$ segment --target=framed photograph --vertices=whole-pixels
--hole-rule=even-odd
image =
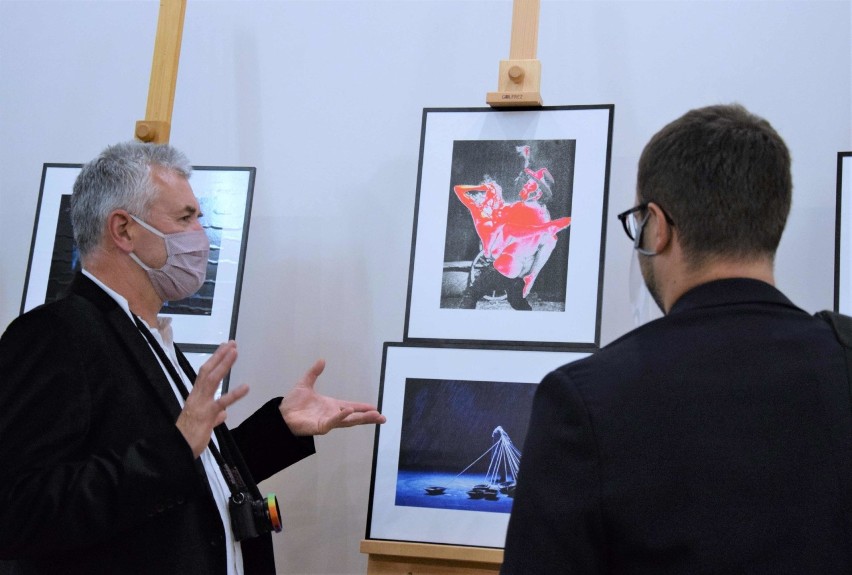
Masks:
[[[483,109],[425,109],[423,118],[405,328],[405,341],[428,340],[519,345],[561,344],[599,346],[599,339],[604,246],[613,115],[612,105],[505,110]]]
[[[255,174],[255,168],[239,167],[200,167],[194,167],[190,182],[204,214],[201,220],[211,245],[206,278],[202,288],[193,296],[164,305],[161,314],[172,318],[177,342],[199,345],[214,345],[235,337],[244,260]],[[81,265],[71,226],[69,208],[73,184],[81,168],[80,164],[49,164],[44,164],[32,243],[21,309],[22,313],[41,304],[53,301],[62,296]]]
[[[388,422],[377,428],[366,538],[375,539],[502,548],[512,504],[515,482],[536,386],[547,373],[560,366],[587,356],[589,352],[430,346],[424,343],[384,344],[379,405]]]
[[[835,261],[835,295],[834,310],[844,314],[852,315],[852,264],[852,220],[852,151],[838,153],[837,167],[836,232]]]

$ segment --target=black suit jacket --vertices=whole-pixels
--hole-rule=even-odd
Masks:
[[[0,341],[0,558],[17,558],[28,573],[225,573],[224,529],[202,466],[176,427],[179,406],[168,381],[142,334],[118,304],[92,281],[78,274],[67,298],[31,311],[11,323]],[[277,410],[278,399],[269,402],[231,433],[223,425],[216,431],[224,458],[238,465],[255,495],[257,482],[314,452],[312,438],[293,437]],[[275,573],[271,539],[268,535],[242,543],[246,573]]]
[[[603,573],[704,573],[827,574],[852,572],[852,515],[852,422],[849,387],[842,349],[828,325],[797,308],[775,288],[759,281],[736,279],[703,284],[683,296],[667,316],[636,329],[588,358],[562,367],[547,376],[537,389],[505,545],[504,574]]]

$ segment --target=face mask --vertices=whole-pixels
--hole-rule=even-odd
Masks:
[[[209,250],[209,241],[204,230],[196,230],[167,234],[161,232],[135,216],[130,216],[145,229],[164,239],[167,255],[166,263],[159,269],[152,268],[142,262],[133,252],[129,256],[146,271],[155,291],[163,301],[173,301],[182,299],[195,293],[202,285],[206,276]]]

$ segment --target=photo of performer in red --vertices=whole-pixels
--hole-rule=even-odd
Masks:
[[[504,198],[504,190],[495,178],[486,174],[479,184],[452,184],[454,200],[466,208],[469,215],[466,221],[451,211],[448,220],[446,255],[458,252],[462,243],[470,243],[463,230],[469,230],[471,219],[478,243],[477,252],[467,254],[470,259],[469,274],[460,298],[453,302],[449,294],[442,294],[442,307],[456,307],[464,309],[501,309],[556,311],[564,310],[564,294],[567,266],[567,230],[572,220],[567,216],[552,218],[547,204],[552,204],[557,213],[568,213],[570,209],[574,141],[548,141],[516,144],[512,142],[454,142],[454,165],[481,165],[477,160],[494,161],[501,148],[505,157],[510,149],[514,163],[520,155],[524,166],[511,182],[516,198]],[[534,285],[559,244],[559,236],[565,236],[565,248],[559,255],[559,260],[541,293],[532,292]],[[467,259],[445,257],[445,274],[464,269]],[[548,163],[568,181],[560,182],[561,192],[557,199],[554,195],[555,180]],[[536,152],[538,168],[533,167],[533,148]],[[491,168],[500,169],[499,162]]]

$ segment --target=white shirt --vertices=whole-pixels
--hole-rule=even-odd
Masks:
[[[230,496],[230,489],[209,447],[201,453],[201,460],[211,488],[224,528],[228,575],[243,575],[243,563],[240,543],[234,540],[228,508],[228,500]],[[180,376],[187,393],[191,390],[192,385],[177,360],[171,325],[172,318],[158,316],[158,326],[154,327],[148,326],[144,319],[140,318],[162,348]],[[125,298],[107,286],[83,268],[82,273],[94,282],[113,298],[128,315],[131,321],[135,323],[134,317]],[[180,406],[184,407],[183,395],[179,391],[167,370],[160,360],[158,354],[153,353],[162,368]],[[214,433],[212,440],[218,449],[218,443]]]

